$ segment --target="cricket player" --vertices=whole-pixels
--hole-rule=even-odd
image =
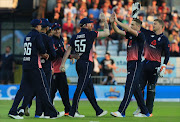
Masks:
[[[169,41],[167,37],[163,34],[164,23],[163,20],[159,19],[155,19],[153,23],[153,31],[147,30],[143,28],[141,28],[141,31],[144,33],[146,40],[144,47],[144,56],[145,60],[143,62],[143,67],[140,82],[140,86],[143,91],[145,87],[147,84],[147,92],[146,105],[150,114],[152,114],[149,116],[152,116],[154,100],[155,98],[155,89],[158,78],[158,76],[161,77],[163,77],[165,72],[166,67],[169,60],[170,52],[169,53],[170,48]],[[161,65],[161,58],[163,52],[165,57],[163,62]],[[132,114],[136,115],[140,115],[139,110],[137,110]],[[138,14],[138,11],[134,12],[134,13]],[[135,8],[137,8],[137,6],[133,6]],[[138,3],[139,4],[138,6],[140,6],[140,4]]]
[[[145,39],[144,35],[140,30],[142,23],[139,19],[133,19],[131,23],[131,27],[129,27],[126,25],[118,21],[116,16],[115,13],[113,13],[110,19],[110,21],[112,24],[113,29],[119,34],[126,37],[127,40],[128,38],[127,49],[127,77],[125,86],[125,90],[124,97],[119,107],[118,111],[114,112],[111,112],[111,115],[115,117],[125,117],[125,112],[131,100],[133,94],[134,94],[138,104],[140,106],[141,112],[144,116],[144,117],[148,117],[149,115],[149,113],[145,105],[142,93],[139,87],[139,79],[142,67],[141,64],[141,56],[143,49]],[[124,31],[120,30],[115,24],[115,22],[121,27],[126,31]]]
[[[31,21],[31,24],[33,28],[31,32],[25,37],[24,42],[24,48],[23,67],[23,72],[22,81],[20,87],[21,94],[25,97],[33,96],[35,93],[35,96],[39,96],[42,103],[44,107],[47,111],[48,118],[55,118],[63,116],[63,115],[56,110],[52,104],[49,97],[48,92],[45,86],[45,82],[47,82],[45,76],[42,66],[40,62],[40,56],[46,59],[46,61],[49,57],[49,56],[46,52],[44,45],[42,41],[42,37],[40,33],[39,33],[42,27],[41,28],[42,21],[38,19],[35,19]],[[17,108],[13,106],[9,112],[9,117],[16,119],[23,119],[23,117],[20,117],[17,113]],[[25,101],[28,103],[30,103],[30,101]]]
[[[69,117],[78,117],[77,114],[78,105],[80,98],[81,95],[83,90],[91,104],[95,110],[96,112],[96,116],[100,117],[106,115],[107,113],[107,111],[103,111],[99,106],[97,103],[94,93],[94,89],[92,79],[91,81],[92,65],[93,60],[92,56],[93,52],[92,51],[92,46],[95,38],[100,37],[106,37],[110,34],[109,31],[109,27],[105,16],[102,12],[100,15],[101,22],[102,21],[104,24],[104,30],[100,32],[94,31],[92,31],[92,27],[90,19],[86,18],[83,18],[80,22],[81,31],[77,34],[72,37],[70,41],[69,46],[63,58],[60,69],[64,72],[65,70],[65,63],[72,49],[73,51],[74,49],[75,53],[79,54],[80,58],[77,60],[76,65],[76,69],[78,76],[78,81],[76,90],[74,94],[73,99],[72,106],[69,113]],[[84,117],[86,116],[82,116],[80,117]]]
[[[54,101],[55,95],[57,91],[58,90],[61,96],[63,104],[64,104],[65,108],[64,107],[65,115],[69,115],[70,107],[71,107],[69,99],[69,86],[68,88],[66,73],[60,71],[61,62],[66,50],[65,51],[64,45],[64,41],[61,35],[61,27],[59,23],[54,23],[52,26],[53,34],[52,39],[54,43],[54,47],[57,55],[55,60],[52,61],[54,74],[53,77],[53,79],[50,87],[51,93],[50,91],[52,102]],[[80,56],[76,55],[73,55],[73,54],[68,57],[70,58],[76,58]]]
[[[48,31],[50,26],[51,26],[49,21],[48,20],[48,19],[41,18],[43,19],[41,19],[42,21],[42,28],[41,30],[42,40],[46,50],[46,53],[49,54],[49,58],[47,61],[45,58],[41,58],[41,62],[42,68],[44,72],[46,77],[45,84],[47,90],[49,95],[50,95],[50,86],[52,77],[51,64],[51,60],[54,60],[56,56],[56,53],[53,47],[53,42],[51,38],[47,36],[46,32]],[[32,97],[28,96],[30,97],[24,97],[23,102],[21,107],[19,107],[18,112],[19,115],[22,116],[25,114],[27,116],[29,116],[29,110],[28,110],[30,107],[32,103],[33,102],[29,103],[28,106],[24,103],[27,103],[24,101],[28,101],[30,98],[32,102],[33,97],[34,99],[34,96]],[[36,107],[35,118],[40,118],[44,117],[43,114],[44,116],[43,111],[44,113],[43,107],[41,103],[42,103],[39,98],[39,96],[37,96],[36,99]]]

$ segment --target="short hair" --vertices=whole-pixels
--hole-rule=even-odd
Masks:
[[[71,2],[67,2],[67,5],[71,3],[72,4]]]
[[[11,51],[11,46],[6,46],[7,49],[8,47]]]
[[[131,21],[134,21],[140,25],[141,26],[142,25],[142,21],[136,18],[135,18]]]
[[[110,53],[109,52],[105,52],[107,53],[105,54],[110,56]]]
[[[157,21],[161,26],[162,24],[162,29],[165,25],[164,24],[164,21],[161,19],[156,19],[153,21]]]
[[[80,23],[80,27],[82,28],[85,27],[83,26],[87,24],[81,24]]]

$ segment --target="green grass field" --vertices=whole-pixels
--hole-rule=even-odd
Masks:
[[[56,122],[61,122],[59,121],[66,122],[112,122],[118,122],[122,121],[135,122],[139,121],[152,122],[156,121],[157,122],[179,122],[180,120],[180,102],[155,102],[154,110],[153,114],[154,116],[153,117],[145,118],[137,118],[133,117],[132,113],[136,110],[137,107],[136,102],[131,102],[127,110],[126,111],[126,117],[124,118],[116,118],[111,116],[110,113],[110,112],[115,111],[118,109],[120,102],[108,101],[100,101],[98,102],[101,108],[108,111],[108,113],[107,115],[100,118],[95,116],[95,112],[94,110],[88,101],[80,101],[79,106],[79,111],[80,113],[85,115],[87,117],[83,118],[70,118],[65,116],[57,119],[38,119],[34,118],[35,108],[35,103],[33,100],[33,105],[30,110],[30,117],[25,117],[25,119],[23,120],[15,120],[8,117],[8,112],[11,106],[13,101],[9,101],[1,100],[0,103],[0,122],[35,122],[33,121],[42,122],[51,122],[49,121]],[[55,101],[55,107],[56,107],[58,111],[63,111],[63,105],[61,101]]]

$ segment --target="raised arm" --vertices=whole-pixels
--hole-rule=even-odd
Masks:
[[[138,35],[137,31],[133,30],[132,28],[125,24],[124,24],[117,20],[116,14],[114,12],[113,15],[115,18],[115,22],[125,30],[125,31],[130,33],[134,35],[134,36],[138,36]]]
[[[112,27],[116,33],[121,34],[119,35],[125,36],[126,35],[125,31],[120,30],[116,25],[115,22],[115,18],[113,14],[112,14],[110,18],[110,22],[112,26]]]
[[[109,28],[109,24],[108,26],[107,20],[104,14],[105,13],[101,13],[100,15],[100,19],[104,24],[104,30],[102,31],[98,31],[98,36],[99,38],[104,37],[106,37],[110,35]]]

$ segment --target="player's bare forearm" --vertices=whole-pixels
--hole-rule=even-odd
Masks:
[[[115,32],[123,36],[125,36],[125,32],[119,29],[115,24],[116,23],[112,23],[112,26]]]
[[[116,70],[114,69],[116,69],[116,65],[114,63],[112,66],[112,69]]]
[[[130,33],[136,36],[138,36],[138,33],[130,27],[128,25],[124,24],[117,20],[116,14],[115,16],[115,22],[125,30],[125,31]]]
[[[71,52],[72,47],[70,46],[69,45],[63,57],[61,65],[63,65],[64,66],[66,61],[69,56]]]
[[[130,27],[122,23],[116,19],[115,18],[115,22],[120,26],[126,31],[127,31],[131,28]]]
[[[100,18],[104,25],[104,27],[103,31],[97,33],[100,35],[97,37],[106,37],[110,35],[109,26],[107,22],[107,20],[103,12],[102,14],[101,12],[100,17]]]
[[[77,59],[77,60],[81,57],[77,54],[71,54],[71,58]]]
[[[97,33],[99,33],[99,37],[98,35],[99,39],[101,37],[106,37],[110,35],[109,26],[107,22],[106,20],[104,23],[104,30]]]

